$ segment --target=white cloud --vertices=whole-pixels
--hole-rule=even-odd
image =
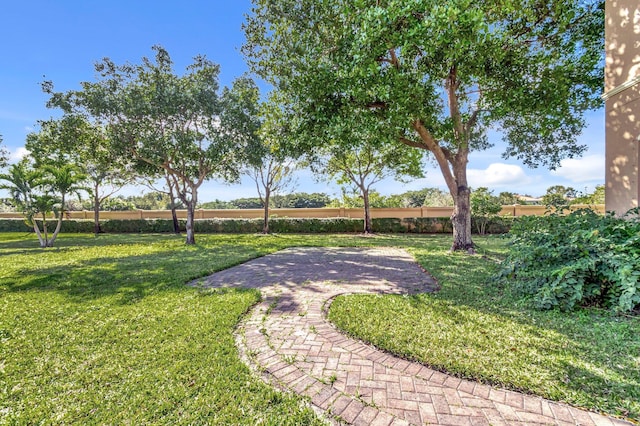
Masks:
[[[604,181],[605,167],[605,159],[604,155],[599,154],[597,155],[591,155],[578,159],[566,159],[561,161],[561,166],[556,170],[551,172],[552,175],[562,177],[572,182],[578,183],[594,181]]]
[[[499,163],[492,163],[485,169],[468,169],[467,173],[469,185],[473,188],[484,187],[491,189],[502,189],[517,192],[524,189],[527,185],[534,183],[535,179],[526,175],[522,167],[514,165]],[[374,188],[385,194],[397,194],[411,190],[416,190],[427,187],[435,187],[448,192],[448,188],[440,170],[434,167],[428,170],[425,178],[417,179],[405,184],[400,184],[389,179],[382,182]]]
[[[531,180],[520,166],[501,163],[492,163],[485,170],[475,169],[469,169],[467,173],[469,185],[474,188],[483,187],[493,188],[506,187],[513,188],[517,185],[524,185],[529,184]]]
[[[20,147],[10,152],[10,156],[9,160],[12,164],[21,160],[26,156],[30,154],[30,153],[27,149],[23,147]]]
[[[390,179],[380,182],[381,183],[374,188],[387,195],[398,194],[413,190],[419,190],[423,188],[432,187],[438,188],[446,191],[447,189],[446,183],[440,171],[436,169],[428,171],[425,178],[416,179],[406,183],[399,183]]]
[[[35,129],[34,128],[30,126],[26,126],[24,129],[26,133],[30,133],[34,132]]]

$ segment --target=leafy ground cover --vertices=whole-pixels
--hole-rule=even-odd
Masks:
[[[398,246],[408,248],[442,285],[440,294],[409,297],[387,296],[347,296],[336,299],[329,315],[343,329],[380,347],[464,377],[470,377],[638,420],[640,409],[640,325],[638,319],[588,310],[571,313],[535,311],[507,288],[490,282],[496,258],[504,254],[504,241],[498,238],[477,238],[484,256],[471,257],[448,253],[451,236],[386,236],[366,237],[346,235],[199,235],[197,247],[185,247],[182,238],[169,235],[61,235],[56,248],[40,250],[32,235],[0,233],[0,424],[51,423],[151,424],[317,424],[321,421],[294,396],[274,390],[253,377],[237,356],[232,334],[238,319],[260,298],[256,291],[229,290],[206,291],[185,287],[185,282],[289,246]]]
[[[378,347],[458,376],[538,395],[593,410],[624,417],[637,422],[640,418],[640,318],[622,315],[616,316],[598,309],[586,309],[570,312],[536,310],[532,301],[522,297],[507,285],[492,280],[498,265],[492,259],[502,258],[505,253],[505,241],[495,237],[482,240],[476,237],[483,255],[471,257],[461,254],[448,252],[448,239],[429,239],[427,244],[412,244],[410,250],[424,268],[431,272],[443,288],[436,294],[406,297],[398,296],[354,295],[338,297],[331,306],[328,318],[348,334],[370,342]]]

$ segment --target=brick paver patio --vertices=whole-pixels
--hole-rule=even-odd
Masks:
[[[312,405],[324,411],[332,422],[359,425],[414,425],[430,424],[453,425],[624,425],[628,423],[539,398],[460,379],[396,357],[341,334],[325,319],[324,310],[332,298],[342,293],[389,293],[402,294],[434,291],[437,285],[431,276],[422,270],[407,251],[391,248],[292,248],[275,253],[220,272],[198,281],[198,285],[210,287],[236,287],[259,288],[263,295],[263,302],[254,307],[241,324],[237,336],[237,343],[243,358],[270,383],[308,397]]]

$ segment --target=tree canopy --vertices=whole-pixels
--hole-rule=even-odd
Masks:
[[[480,235],[486,235],[486,229],[489,219],[499,214],[502,208],[499,196],[494,196],[492,191],[491,191],[486,187],[480,187],[473,190],[470,197],[471,203],[472,214],[475,220],[477,230]]]
[[[360,138],[358,142],[354,142],[347,150],[344,144],[328,141],[312,155],[311,168],[320,179],[329,180],[335,180],[340,184],[348,186],[357,191],[361,199],[364,210],[364,233],[373,233],[373,224],[370,210],[371,206],[369,196],[374,185],[386,177],[393,176],[398,180],[408,177],[423,177],[421,169],[421,157],[419,152],[406,150],[397,145],[387,144],[380,144],[373,140],[369,140],[355,132],[350,132],[352,137]]]
[[[115,147],[112,139],[108,137],[105,127],[91,122],[87,117],[77,114],[65,114],[62,118],[39,121],[39,131],[27,134],[26,148],[36,163],[56,164],[61,166],[70,163],[80,167],[91,189],[92,203],[90,207],[94,212],[94,230],[96,234],[100,233],[99,213],[102,208],[103,202],[127,184],[133,181],[132,161],[128,156],[124,156]]]
[[[582,194],[578,197],[573,200],[572,204],[605,204],[605,188],[604,184],[599,184],[601,185],[597,185],[592,193],[586,193]]]
[[[490,146],[485,133],[489,127],[500,128],[506,145],[505,157],[517,157],[530,166],[557,166],[562,158],[578,155],[585,149],[576,139],[584,125],[583,112],[599,106],[603,68],[603,0],[495,0],[489,1],[457,0],[357,0],[326,2],[311,0],[254,0],[254,7],[245,25],[247,40],[243,50],[253,70],[275,86],[286,120],[300,150],[311,150],[324,139],[338,135],[351,126],[364,126],[380,140],[429,151],[440,168],[454,202],[454,249],[472,249],[469,194],[466,169],[470,152],[485,149]]]
[[[6,167],[9,158],[9,154],[7,150],[2,144],[3,142],[2,135],[0,135],[0,168]]]
[[[187,244],[195,244],[193,229],[194,211],[198,201],[198,189],[206,181],[215,177],[230,182],[238,180],[241,166],[249,159],[253,147],[257,142],[256,134],[259,124],[257,117],[258,88],[250,78],[238,78],[231,87],[220,90],[218,79],[220,67],[202,56],[197,56],[183,75],[176,75],[169,53],[161,46],[154,46],[155,56],[153,60],[145,57],[139,65],[128,64],[118,65],[106,58],[95,65],[99,76],[96,82],[83,82],[81,90],[62,93],[55,93],[50,84],[44,86],[51,94],[49,105],[62,108],[65,112],[85,115],[105,127],[116,151],[137,162],[148,165],[149,173],[165,172],[179,198],[187,207]]]
[[[547,188],[546,193],[541,198],[542,204],[543,204],[549,207],[560,208],[566,208],[576,196],[577,192],[574,188],[570,187],[566,187],[562,185],[554,185]]]
[[[33,228],[42,248],[52,247],[60,231],[66,208],[66,196],[73,194],[80,196],[80,192],[88,189],[80,185],[86,177],[77,166],[70,164],[41,164],[36,167],[26,159],[9,166],[7,173],[0,174],[0,181],[5,181],[0,185],[0,189],[9,190],[12,205],[23,214],[26,224]],[[47,221],[49,213],[54,213],[57,218],[57,226],[50,237]],[[41,230],[38,221],[43,225]]]

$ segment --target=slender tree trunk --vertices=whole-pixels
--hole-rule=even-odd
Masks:
[[[33,227],[34,231],[36,234],[39,241],[39,244],[41,248],[45,248],[46,247],[46,243],[43,239],[41,232],[37,223],[37,220],[34,219],[33,222]]]
[[[194,199],[193,199],[186,203],[187,210],[186,233],[186,245],[195,245],[194,225],[195,207],[196,203]]]
[[[171,181],[167,175],[165,175],[166,182],[168,187],[170,199],[170,206],[172,214],[173,227],[175,235],[180,235],[180,228],[177,216],[175,198],[173,187]]]
[[[62,223],[64,216],[64,212],[65,198],[63,194],[62,199],[62,206],[54,232],[50,240],[48,241],[47,246],[49,247],[53,247],[55,241],[61,229]]]
[[[489,220],[484,217],[480,218],[476,217],[476,222],[480,223],[479,224],[478,226],[479,228],[478,230],[480,235],[486,235],[486,228],[488,221]]]
[[[44,213],[42,214],[43,222],[43,240],[41,243],[41,247],[47,247],[48,243],[48,234],[46,218],[46,213]]]
[[[364,207],[364,233],[369,234],[373,233],[369,199],[369,189],[361,187],[363,197]]]
[[[465,154],[454,163],[453,167],[457,185],[457,192],[454,197],[454,209],[451,218],[453,229],[453,243],[450,251],[463,250],[473,254],[475,245],[472,240],[470,190],[467,183],[466,168],[467,160]]]
[[[100,225],[99,217],[100,207],[101,201],[100,203],[99,188],[99,184],[96,182],[94,186],[94,204],[93,202],[94,208],[94,233],[96,236],[102,232]]]
[[[176,207],[175,206],[175,202],[171,202],[171,207],[173,226],[174,232],[177,236],[181,234],[180,227],[177,215]]]
[[[263,230],[263,234],[269,234],[270,230],[269,229],[269,213],[270,193],[270,189],[266,188],[265,192],[264,203],[264,213]]]

